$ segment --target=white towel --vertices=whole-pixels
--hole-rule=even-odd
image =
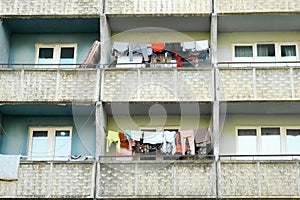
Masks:
[[[196,41],[196,50],[198,51],[207,50],[209,47],[208,41],[206,40],[202,40],[204,41]]]
[[[18,178],[18,172],[20,161],[20,155],[6,155],[0,154],[0,180],[17,180]]]

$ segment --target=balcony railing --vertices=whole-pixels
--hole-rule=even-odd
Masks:
[[[111,15],[167,15],[174,14],[172,15],[192,14],[197,15],[210,14],[212,10],[212,0],[150,0],[152,1],[146,0],[117,0],[119,1],[111,0],[106,0],[105,13]]]
[[[299,63],[295,62],[283,63],[276,62],[278,63],[220,63],[217,72],[220,100],[232,101],[255,100],[296,100],[300,99],[300,70]]]
[[[71,102],[75,101],[82,102],[95,102],[98,98],[99,92],[100,69],[0,69],[0,102]]]
[[[102,0],[71,0],[73,1],[67,0],[33,0],[35,1],[27,0],[0,0],[0,11],[1,15],[22,15],[20,16],[29,15],[34,15],[32,16],[41,15],[98,15],[101,13],[102,5]]]
[[[218,190],[219,198],[293,198],[298,199],[300,196],[299,186],[300,188],[299,175],[299,160],[276,160],[276,157],[267,157],[272,160],[250,160],[239,160],[239,157],[233,157],[238,160],[217,161],[218,181]],[[228,156],[222,157],[220,158],[223,159]]]
[[[98,171],[99,171],[97,179],[97,198],[212,198],[216,196],[215,180],[215,162],[211,161],[129,161],[105,161],[101,160],[98,166]]]
[[[17,181],[0,181],[0,197],[3,198],[94,198],[94,189],[95,183],[96,163],[92,162],[67,162],[21,162],[19,169],[19,176]]]
[[[300,10],[300,1],[298,0],[217,0],[215,1],[216,5],[215,6],[218,13],[267,13],[274,12],[272,13],[289,12],[293,13],[295,12],[299,12]]]
[[[198,68],[187,69],[169,68],[137,68],[125,69],[115,68],[113,69],[104,69],[102,76],[102,96],[101,94],[102,101],[118,102],[139,101],[166,101],[170,102],[183,101],[213,101],[213,70],[209,68],[204,69]]]

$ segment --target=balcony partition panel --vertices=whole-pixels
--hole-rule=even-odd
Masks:
[[[298,100],[300,97],[300,87],[299,89],[300,72],[299,63],[229,63],[225,64],[220,63],[217,74],[219,78],[220,94],[220,99],[227,101],[263,100]]]
[[[207,14],[211,13],[212,9],[212,1],[210,0],[154,0],[150,1],[146,0],[120,0],[122,1],[106,0],[105,10],[106,14],[113,15],[142,15],[155,15],[178,14],[195,14],[199,15],[199,13],[203,14]]]
[[[24,69],[16,69],[18,70],[2,69],[0,75],[1,79],[0,88],[1,93],[0,96],[0,101],[5,102],[31,102],[35,101],[40,102],[58,101],[63,102],[81,101],[88,102],[92,102],[97,101],[99,84],[100,71],[95,69],[64,69]]]
[[[94,180],[96,164],[92,162],[72,162],[68,163],[62,162],[28,162],[24,161],[20,163],[18,180],[12,181],[0,181],[0,197],[3,198],[93,198],[94,192]]]
[[[213,97],[212,85],[213,83],[213,71],[210,69],[104,69],[102,76],[102,96],[101,94],[102,101],[122,102],[133,101],[212,101]]]
[[[283,12],[292,12],[290,13],[299,12],[300,10],[300,5],[298,0],[228,0],[217,0],[216,3],[216,8],[218,13],[268,13],[272,12],[274,13]]]
[[[156,198],[160,197],[167,198],[212,198],[216,196],[215,185],[215,163],[211,161],[181,161],[170,162],[164,161],[118,161],[109,161],[101,160],[98,166],[99,173],[97,179],[98,183],[97,194],[97,198],[121,198]]]
[[[233,160],[221,160],[218,164],[218,189],[220,198],[299,198],[299,162],[294,160],[278,161],[259,161],[251,160],[253,161]],[[237,156],[232,159],[238,158]]]

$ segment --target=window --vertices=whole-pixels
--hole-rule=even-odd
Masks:
[[[267,155],[278,154],[300,154],[300,127],[237,127],[236,131],[237,133],[237,153],[241,155],[250,155],[263,154]]]
[[[29,131],[28,152],[28,156],[30,160],[67,160],[67,156],[70,156],[71,152],[71,139],[72,127],[29,127]]]
[[[245,155],[250,154],[257,151],[257,144],[256,140],[257,134],[257,130],[255,129],[238,129],[238,150],[239,154]]]
[[[235,57],[251,57],[252,59],[253,55],[253,47],[251,46],[235,46]]]
[[[43,64],[38,66],[41,68],[58,67],[54,65],[59,64],[64,64],[59,67],[65,68],[73,68],[75,67],[76,59],[76,49],[77,45],[75,44],[37,44],[36,47],[36,64]],[[51,65],[46,65],[49,64]]]
[[[286,61],[293,61],[297,60],[297,45],[294,43],[254,43],[252,44],[234,44],[233,47],[233,60],[235,61],[248,62],[254,62],[252,61],[261,62],[265,62]]]

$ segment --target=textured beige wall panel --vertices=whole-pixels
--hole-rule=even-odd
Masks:
[[[211,13],[212,9],[212,4],[211,0],[154,0],[148,1],[150,0],[117,0],[119,1],[111,0],[106,0],[105,12],[108,14],[126,14],[130,15],[134,14],[143,15],[151,15],[155,14],[159,15],[174,14],[207,14]]]
[[[35,0],[31,1],[27,0],[0,0],[0,11],[1,15],[22,15],[20,16],[29,15],[37,15],[41,16],[46,15],[68,15],[72,16],[73,15],[98,15],[101,13],[102,5],[102,0]]]

